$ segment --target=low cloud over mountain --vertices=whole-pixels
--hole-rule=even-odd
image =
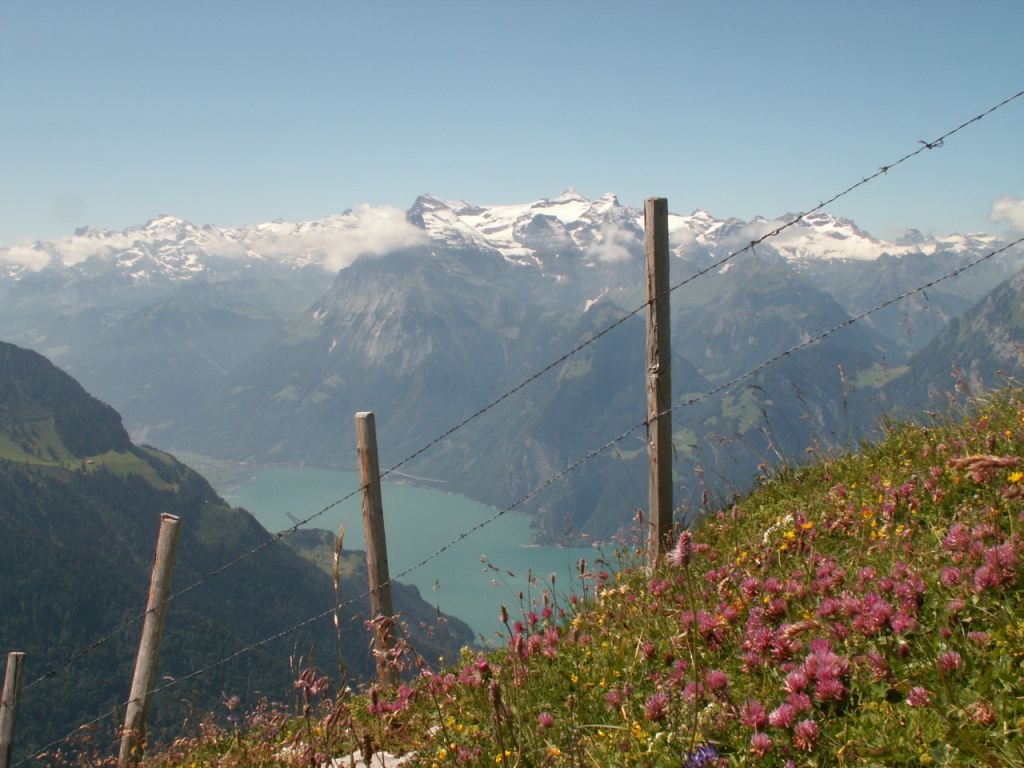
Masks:
[[[992,221],[997,223],[1004,222],[1010,226],[1013,231],[1024,234],[1024,201],[1009,195],[1005,195],[998,198],[993,202],[990,217]]]

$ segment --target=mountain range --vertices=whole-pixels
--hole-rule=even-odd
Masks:
[[[485,206],[421,195],[408,211],[365,207],[310,223],[276,222],[238,228],[201,227],[166,216],[120,233],[86,228],[58,241],[0,250],[0,325],[5,339],[42,352],[119,410],[136,440],[224,459],[352,466],[352,412],[376,412],[383,467],[394,465],[486,406],[483,414],[407,464],[408,471],[500,508],[514,503],[584,456],[631,429],[625,438],[521,505],[534,516],[538,541],[550,543],[585,535],[605,539],[628,523],[630,511],[645,506],[643,323],[634,311],[643,304],[643,213],[608,194],[592,202],[570,189],[558,197],[521,205]],[[986,233],[937,237],[910,231],[892,242],[873,237],[851,222],[823,212],[749,221],[719,219],[700,209],[688,215],[670,214],[674,420],[680,503],[696,513],[708,490],[718,499],[749,482],[771,460],[796,460],[809,448],[851,444],[870,430],[870,414],[891,413],[937,387],[931,380],[953,362],[942,340],[954,321],[1006,283],[1022,266],[1021,250],[1011,250],[789,355],[787,351],[869,309],[974,261],[1004,243]],[[785,224],[784,231],[750,248],[751,242]],[[498,399],[530,379],[513,397]]]

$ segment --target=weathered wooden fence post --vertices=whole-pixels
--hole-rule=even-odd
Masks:
[[[653,568],[670,544],[673,509],[671,389],[670,302],[668,214],[667,198],[647,198],[645,202],[645,251],[647,298],[647,427],[649,466],[649,506],[648,565]]]
[[[21,652],[10,652],[8,656],[2,695],[0,702],[0,768],[9,768],[11,764],[16,720],[22,685],[25,654]]]
[[[392,602],[385,532],[374,414],[370,411],[355,414],[358,460],[362,493],[362,509],[365,535],[372,618],[379,621],[374,634],[376,662],[379,682],[383,686],[390,687],[398,684],[400,678],[395,667],[387,663],[386,655],[392,644],[390,625],[391,618],[394,614]]]
[[[124,768],[131,763],[137,762],[139,756],[137,748],[144,743],[146,722],[151,702],[151,692],[156,676],[162,630],[171,583],[179,531],[180,518],[163,513],[153,567],[148,602],[126,716],[119,756],[119,767]]]

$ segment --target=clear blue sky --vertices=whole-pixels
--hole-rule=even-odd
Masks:
[[[119,230],[161,214],[228,227],[267,220],[311,220],[364,203],[408,208],[420,193],[484,204],[518,203],[557,195],[570,185],[591,199],[610,191],[632,206],[651,196],[667,196],[671,210],[685,214],[700,206],[717,217],[771,217],[809,207],[1024,88],[1024,1],[866,0],[859,2],[570,2],[345,2],[6,0],[0,4],[0,246],[59,237],[84,224]],[[1007,223],[989,220],[994,199],[1024,199],[1024,97],[831,207],[879,237],[906,226],[936,233],[1007,230]]]

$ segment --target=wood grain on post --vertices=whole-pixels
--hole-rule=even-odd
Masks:
[[[647,373],[646,377],[649,469],[649,509],[648,564],[652,569],[670,545],[673,510],[671,391],[671,356],[670,333],[668,205],[666,198],[647,198],[645,202],[645,254],[647,297]]]
[[[392,602],[381,489],[374,414],[370,411],[355,414],[358,460],[362,493],[362,509],[365,535],[372,618],[378,622],[374,633],[376,662],[380,685],[389,687],[398,684],[399,677],[396,669],[387,663],[386,655],[391,646],[390,622],[394,614]]]
[[[9,768],[11,764],[17,714],[22,685],[25,654],[21,652],[10,652],[8,656],[2,695],[0,702],[0,768]]]
[[[131,763],[137,762],[140,756],[138,748],[144,741],[146,722],[151,702],[152,688],[155,680],[167,599],[169,595],[178,539],[180,518],[163,513],[152,573],[147,607],[126,716],[119,756],[119,767],[124,768]]]

